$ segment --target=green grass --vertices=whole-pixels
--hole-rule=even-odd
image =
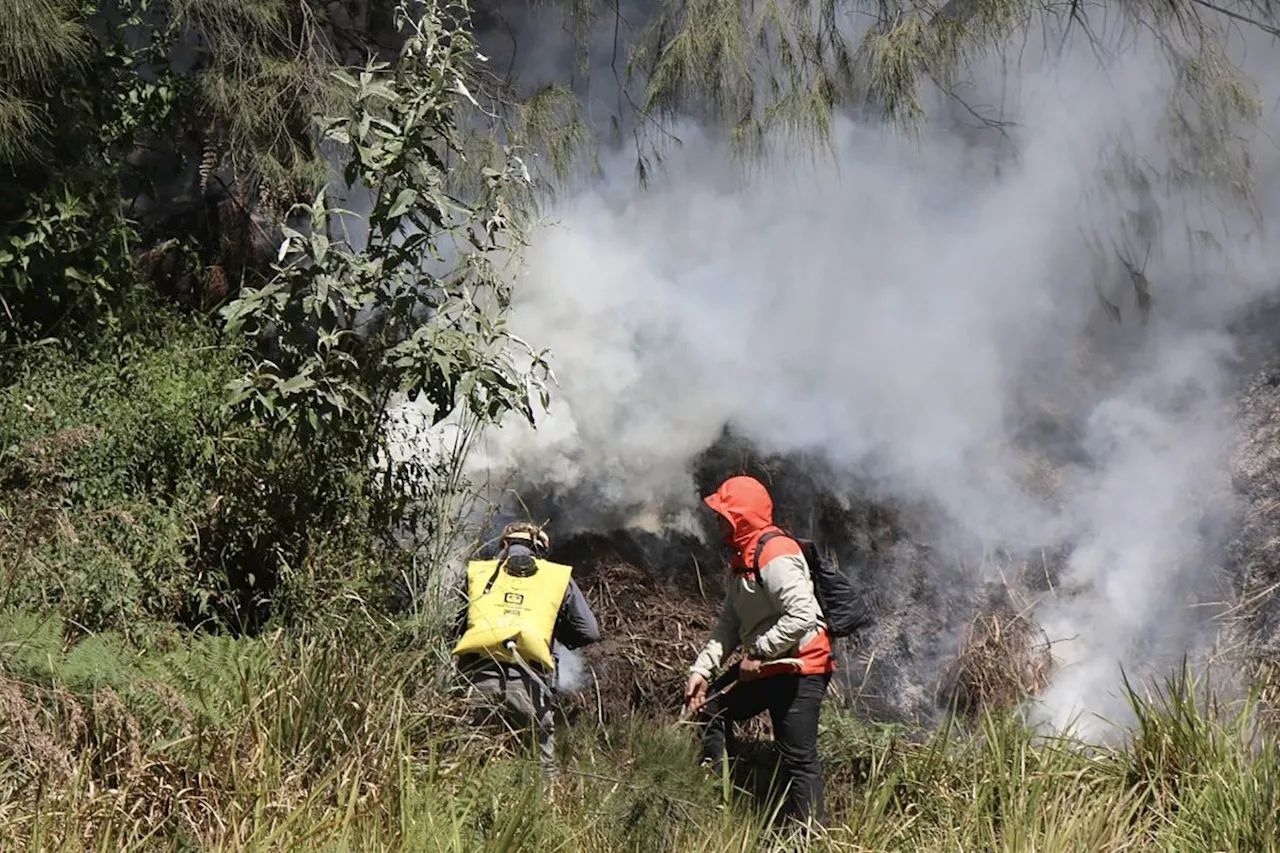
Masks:
[[[697,765],[693,732],[673,720],[636,718],[626,729],[604,731],[591,720],[563,728],[558,743],[562,774],[548,787],[517,739],[469,730],[428,645],[410,652],[395,634],[366,627],[357,634],[239,640],[173,634],[141,649],[112,634],[92,636],[64,653],[59,626],[29,615],[11,614],[0,620],[3,678],[0,682],[0,848],[42,850],[603,851],[744,851],[794,848],[795,839],[767,826],[768,806],[738,781],[709,778]],[[1011,715],[989,715],[916,741],[894,728],[864,725],[830,702],[824,711],[822,748],[833,827],[808,850],[1161,851],[1276,850],[1280,756],[1273,733],[1253,730],[1247,704],[1227,712],[1178,677],[1152,698],[1134,698],[1139,723],[1124,749],[1087,750],[1061,738],[1037,736]],[[768,745],[756,745],[757,770],[768,773]]]

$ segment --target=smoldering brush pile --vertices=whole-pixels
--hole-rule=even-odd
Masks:
[[[584,651],[590,673],[578,699],[581,708],[606,721],[625,719],[638,709],[678,713],[689,664],[715,623],[717,590],[704,599],[695,586],[661,580],[644,569],[612,558],[593,567],[580,582],[600,621],[601,641]]]

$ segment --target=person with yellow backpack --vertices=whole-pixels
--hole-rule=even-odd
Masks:
[[[572,567],[547,560],[551,540],[541,526],[516,521],[504,527],[496,559],[471,561],[467,567],[463,597],[466,603],[458,618],[464,630],[453,652],[470,697],[485,719],[500,711],[519,729],[533,728],[544,773],[550,774],[554,768],[554,730],[553,707],[558,646],[573,650],[599,641],[598,622],[572,575]]]

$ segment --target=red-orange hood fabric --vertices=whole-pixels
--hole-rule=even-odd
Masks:
[[[737,476],[724,481],[715,493],[705,498],[704,502],[713,510],[728,521],[733,529],[733,545],[737,552],[731,567],[738,572],[749,571],[752,567],[747,564],[752,559],[760,537],[766,532],[775,531],[782,532],[773,523],[773,502],[767,490],[758,480],[748,476]]]

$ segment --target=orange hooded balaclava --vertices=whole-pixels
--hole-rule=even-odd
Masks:
[[[748,571],[747,561],[753,556],[760,537],[770,531],[782,532],[773,524],[773,502],[765,486],[754,478],[747,476],[735,476],[724,481],[714,494],[704,498],[705,504],[730,523],[733,530],[731,543],[737,553],[731,567],[736,571]]]

